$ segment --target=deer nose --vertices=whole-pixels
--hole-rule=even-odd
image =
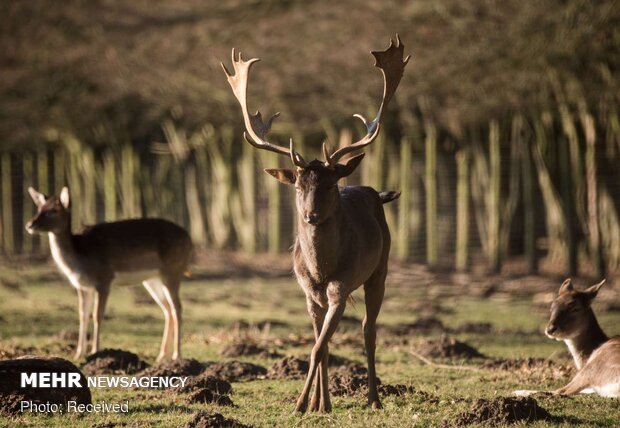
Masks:
[[[319,214],[315,212],[310,212],[305,215],[304,220],[308,223],[312,225],[316,225],[319,221]]]
[[[557,327],[553,324],[549,324],[546,328],[545,333],[549,336],[553,334],[557,329]]]

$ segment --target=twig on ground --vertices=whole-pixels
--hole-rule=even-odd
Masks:
[[[461,370],[480,372],[484,370],[477,367],[471,366],[455,365],[439,364],[432,361],[417,352],[413,350],[409,350],[410,354],[418,359],[423,362],[423,363],[433,367],[442,369]]]

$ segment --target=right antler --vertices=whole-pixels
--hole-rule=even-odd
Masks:
[[[404,47],[397,33],[396,38],[396,44],[390,39],[390,46],[384,51],[374,51],[370,53],[375,57],[375,66],[381,69],[384,79],[384,91],[382,101],[376,117],[372,121],[368,122],[362,115],[358,114],[353,115],[363,121],[368,133],[357,142],[339,149],[329,156],[325,143],[323,146],[323,151],[325,158],[325,165],[332,166],[341,158],[345,155],[368,145],[374,141],[378,135],[383,114],[396,90],[404,73],[404,69],[408,62],[411,56],[407,56],[403,61],[404,51]]]
[[[293,164],[300,168],[304,168],[308,165],[303,158],[293,149],[293,143],[291,138],[290,143],[290,148],[287,148],[272,144],[266,140],[266,136],[270,129],[273,121],[281,113],[277,112],[268,119],[266,123],[263,122],[261,113],[257,110],[256,114],[250,114],[247,105],[247,89],[249,72],[252,65],[261,59],[255,58],[243,62],[240,52],[237,60],[234,47],[232,50],[232,61],[235,74],[231,74],[223,63],[221,63],[234,94],[241,106],[246,129],[244,133],[244,137],[248,143],[259,149],[262,149],[285,155],[290,156]]]

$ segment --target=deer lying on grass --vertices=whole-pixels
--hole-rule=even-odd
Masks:
[[[98,224],[87,228],[80,234],[71,234],[70,196],[68,188],[64,187],[59,196],[48,197],[30,187],[29,193],[38,209],[36,214],[25,227],[29,233],[48,233],[52,256],[60,270],[77,290],[79,306],[79,336],[75,359],[86,356],[88,323],[92,309],[94,326],[91,353],[99,350],[99,333],[110,289],[112,283],[128,284],[140,281],[164,312],[165,320],[164,332],[158,361],[165,358],[172,338],[174,342],[172,359],[180,358],[181,322],[181,306],[179,291],[182,277],[188,266],[192,250],[192,243],[186,231],[173,223],[160,219],[138,219]]]
[[[377,137],[385,109],[397,89],[409,57],[403,61],[404,48],[397,35],[396,44],[392,42],[386,51],[372,52],[384,77],[384,93],[377,116],[370,122],[358,115],[366,127],[367,133],[361,140],[332,153],[323,145],[324,161],[316,160],[307,163],[293,148],[292,139],[289,148],[274,145],[266,140],[266,136],[277,113],[264,123],[260,112],[249,114],[246,97],[249,71],[258,58],[245,61],[232,50],[233,75],[222,65],[234,94],[241,106],[246,129],[245,138],[254,147],[289,156],[296,169],[270,169],[264,170],[283,183],[295,185],[298,233],[293,250],[295,276],[306,296],[307,309],[312,322],[316,341],[312,350],[307,378],[296,405],[296,411],[304,413],[307,409],[310,391],[314,382],[315,387],[310,406],[311,411],[330,412],[331,408],[328,386],[328,343],[335,331],[344,312],[348,296],[364,283],[366,313],[363,326],[368,366],[368,405],[376,409],[381,408],[377,387],[375,366],[376,320],[382,305],[391,240],[382,205],[399,197],[399,192],[379,192],[364,186],[338,187],[338,181],[352,173],[362,160],[364,153],[351,158],[343,164],[337,162],[345,155],[369,145]]]
[[[605,280],[582,291],[575,290],[570,279],[566,279],[560,288],[558,295],[551,305],[551,316],[545,331],[546,335],[550,338],[564,341],[572,355],[578,371],[574,378],[565,386],[554,391],[554,395],[566,395],[578,393],[590,389],[602,396],[609,397],[620,397],[620,336],[609,337],[602,331],[591,307],[592,302]]]

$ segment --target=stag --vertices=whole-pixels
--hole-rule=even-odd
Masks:
[[[349,294],[364,284],[366,313],[363,322],[363,327],[368,367],[368,405],[374,409],[380,409],[375,367],[376,321],[383,301],[391,240],[382,205],[399,197],[400,192],[378,192],[370,187],[360,186],[339,187],[337,181],[352,174],[363,158],[364,152],[341,163],[342,157],[370,145],[378,136],[385,111],[398,86],[409,58],[403,59],[404,47],[398,36],[385,51],[371,52],[375,59],[375,66],[382,70],[384,85],[383,97],[376,117],[369,122],[361,115],[354,115],[365,124],[366,133],[359,141],[330,153],[327,144],[323,144],[324,161],[318,160],[307,162],[293,147],[292,138],[288,148],[270,143],[266,137],[278,112],[264,122],[259,111],[250,115],[247,104],[247,88],[250,69],[259,59],[244,60],[232,50],[233,74],[221,63],[233,92],[241,106],[246,130],[244,137],[247,142],[258,149],[266,150],[290,157],[295,169],[265,169],[266,172],[283,183],[295,186],[298,232],[293,249],[294,271],[297,281],[305,293],[307,308],[313,326],[315,343],[312,349],[307,377],[302,391],[296,403],[296,411],[303,413],[307,410],[311,387],[315,386],[310,405],[310,411],[330,412],[331,408],[328,386],[328,343],[335,331],[344,312]]]

